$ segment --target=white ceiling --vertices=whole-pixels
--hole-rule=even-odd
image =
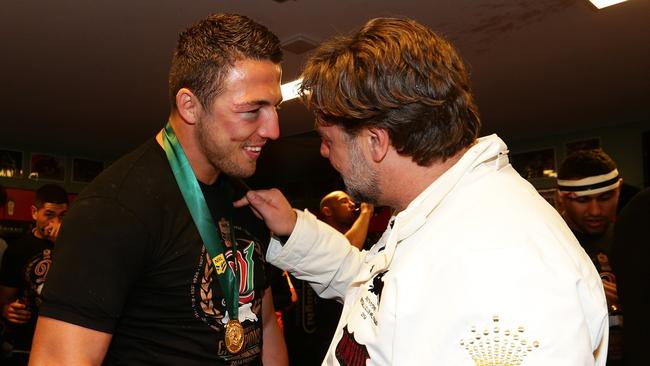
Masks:
[[[455,0],[419,1],[356,0],[338,1],[292,0],[219,1],[139,0],[58,0],[54,1],[4,1],[0,15],[0,147],[65,152],[84,156],[111,159],[124,153],[154,134],[164,123],[168,114],[166,79],[170,56],[179,31],[211,12],[237,12],[248,16],[266,25],[284,41],[301,34],[319,42],[337,33],[353,31],[370,18],[378,16],[410,16],[428,25],[454,42],[469,66],[486,133],[496,132],[508,139],[519,139],[650,119],[650,1],[634,0],[598,11],[584,0]],[[280,114],[283,137],[311,131],[312,119],[298,102],[288,102]],[[287,52],[284,73],[286,82],[296,77],[305,56]]]

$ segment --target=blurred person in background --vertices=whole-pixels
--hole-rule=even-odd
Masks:
[[[69,203],[67,192],[60,186],[53,184],[46,184],[36,190],[34,203],[31,207],[31,213],[34,220],[34,228],[15,241],[11,242],[2,259],[2,265],[0,269],[0,304],[2,308],[2,316],[7,327],[5,338],[13,347],[10,358],[7,362],[13,365],[26,365],[30,350],[39,308],[41,304],[41,292],[52,263],[52,251],[55,245],[63,219],[67,212]]]

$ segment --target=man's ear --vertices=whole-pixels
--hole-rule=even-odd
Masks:
[[[31,214],[33,219],[35,220],[37,219],[37,215],[38,209],[35,205],[31,205]]]
[[[388,152],[390,145],[390,138],[387,130],[382,128],[368,128],[367,133],[369,150],[373,161],[378,162],[382,161],[386,156]]]
[[[192,91],[186,88],[181,88],[176,94],[176,108],[179,114],[182,118],[185,123],[192,124],[196,124],[200,117],[203,112],[203,107],[198,98],[194,95]]]
[[[332,215],[331,208],[327,206],[324,206],[321,211],[322,215],[326,216],[330,216]]]

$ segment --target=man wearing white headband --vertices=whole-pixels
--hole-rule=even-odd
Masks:
[[[608,304],[609,312],[610,333],[607,365],[620,365],[622,354],[622,315],[619,303],[615,276],[611,266],[609,258],[613,241],[613,230],[622,181],[614,161],[601,149],[579,151],[571,154],[563,161],[558,172],[558,186],[557,203],[558,209],[584,249],[592,260],[602,278]]]

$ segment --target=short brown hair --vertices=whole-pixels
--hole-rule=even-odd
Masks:
[[[475,141],[480,129],[480,122],[477,109],[470,90],[469,78],[462,61],[450,43],[426,27],[413,20],[396,18],[377,18],[371,20],[352,36],[340,36],[322,45],[308,61],[303,73],[303,79],[300,92],[307,107],[316,114],[316,124],[341,126],[348,134],[355,135],[362,127],[382,127],[388,131],[392,144],[400,154],[411,157],[418,165],[427,166],[436,160],[445,160]]]
[[[233,14],[213,14],[194,24],[180,34],[172,60],[169,75],[169,96],[172,109],[176,108],[175,96],[181,88],[189,88],[206,108],[209,104],[222,91],[221,85],[233,64],[242,59],[269,60],[278,65],[282,61],[283,55],[278,37],[263,26],[244,16]]]

